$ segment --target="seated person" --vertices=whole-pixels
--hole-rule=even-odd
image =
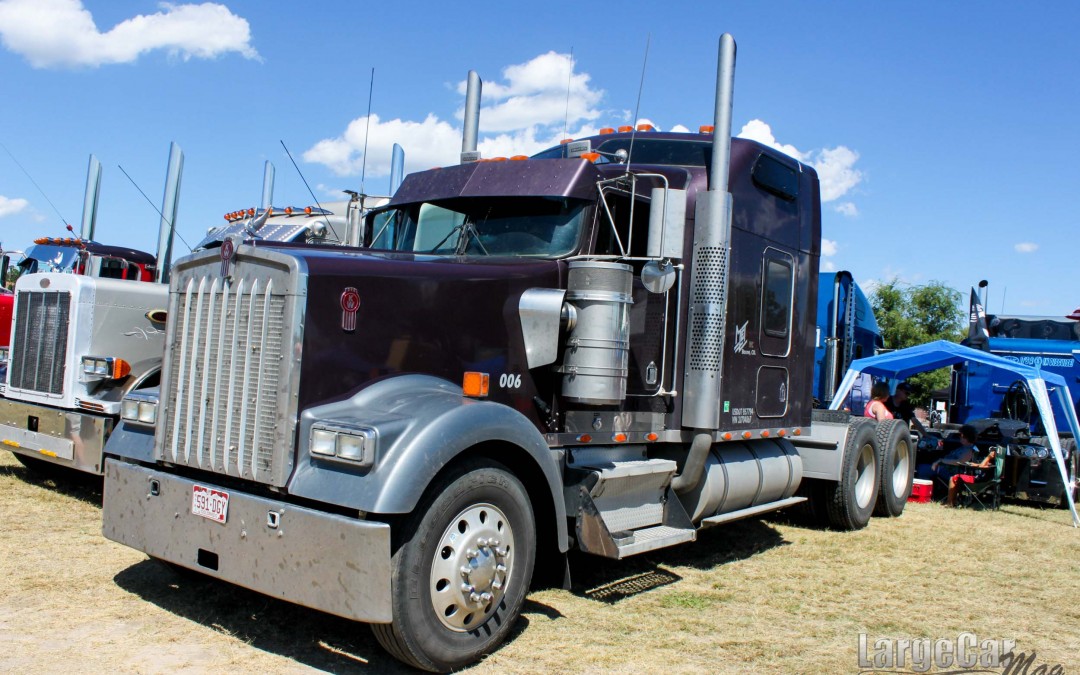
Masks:
[[[909,428],[914,424],[916,430],[921,434],[927,434],[926,428],[915,415],[915,409],[913,404],[909,401],[910,393],[910,389],[906,382],[901,382],[896,387],[895,393],[885,401],[886,408],[892,413],[895,418],[904,420],[908,424]]]
[[[948,485],[954,473],[957,473],[956,467],[945,463],[946,461],[953,462],[971,462],[977,450],[975,444],[977,433],[974,427],[970,425],[963,425],[960,430],[960,446],[931,464],[919,465],[916,470],[916,477],[928,480],[936,478]]]
[[[964,482],[970,484],[987,479],[987,470],[995,460],[996,454],[995,450],[991,449],[987,456],[981,462],[973,466],[976,470],[974,474],[964,473],[958,473],[953,475],[949,481],[949,488],[947,501],[948,507],[955,507],[956,497],[959,487],[959,483]]]

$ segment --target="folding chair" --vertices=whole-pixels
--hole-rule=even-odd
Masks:
[[[966,476],[970,478],[971,482],[966,478],[958,478],[957,483],[958,490],[957,497],[957,506],[969,507],[978,504],[980,508],[998,509],[1001,502],[1001,494],[1000,485],[1002,479],[1005,455],[1008,449],[1002,447],[994,447],[995,457],[993,464],[986,469],[980,469],[974,466],[963,467],[964,471],[960,476]]]

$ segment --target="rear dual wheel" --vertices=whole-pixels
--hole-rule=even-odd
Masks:
[[[469,460],[432,484],[418,508],[396,529],[392,561],[393,623],[371,626],[380,644],[395,657],[415,667],[436,672],[447,672],[470,664],[497,648],[506,639],[518,617],[532,577],[535,554],[535,520],[525,488],[506,468],[493,462]]]
[[[878,422],[874,439],[878,447],[879,481],[880,489],[873,515],[896,517],[901,515],[912,490],[914,474],[914,450],[912,446],[909,428],[903,420],[895,419]]]
[[[830,526],[839,530],[856,530],[867,526],[874,509],[878,493],[879,455],[875,440],[876,424],[872,419],[856,419],[849,426],[842,465],[840,480],[834,483],[827,483],[822,486],[821,498],[826,508],[827,519]]]

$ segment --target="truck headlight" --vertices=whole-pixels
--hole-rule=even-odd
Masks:
[[[84,356],[81,360],[82,368],[84,375],[91,378],[112,379],[121,379],[125,377],[129,374],[131,369],[130,364],[121,358],[109,357]]]
[[[121,404],[121,416],[124,421],[137,423],[152,426],[156,423],[158,401],[149,398],[135,397],[129,397],[124,398]]]
[[[377,441],[377,432],[373,428],[356,426],[347,423],[321,422],[311,428],[309,450],[313,455],[329,459],[341,460],[352,465],[368,467],[374,464]]]

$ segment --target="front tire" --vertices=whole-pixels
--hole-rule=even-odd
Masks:
[[[507,638],[520,613],[533,574],[536,540],[534,515],[524,485],[503,466],[491,461],[469,460],[432,483],[418,507],[396,528],[392,561],[393,623],[372,625],[376,639],[393,656],[417,668],[444,673],[467,665],[498,648]]]
[[[840,481],[826,485],[824,490],[829,526],[839,530],[856,530],[865,527],[871,517],[876,501],[878,477],[878,451],[875,438],[875,421],[867,419],[858,419],[850,424],[845,446]]]
[[[914,474],[914,450],[912,446],[909,428],[903,420],[896,419],[879,422],[876,431],[876,441],[879,453],[878,458],[879,469],[878,482],[880,488],[874,515],[878,516],[897,517],[902,514],[912,490]]]

